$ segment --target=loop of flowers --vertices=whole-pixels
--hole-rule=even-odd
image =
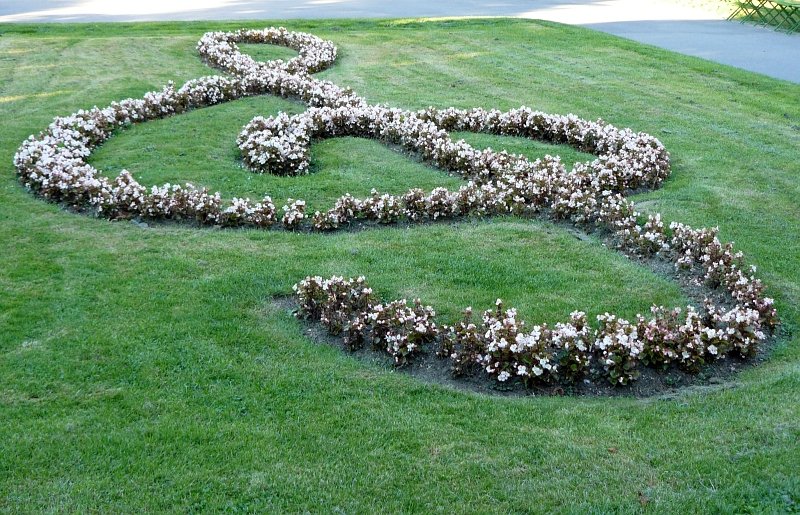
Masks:
[[[679,308],[669,310],[662,306],[653,306],[650,316],[638,315],[633,323],[608,313],[597,316],[598,328],[590,329],[586,313],[578,311],[572,313],[568,322],[558,323],[551,328],[546,324],[534,325],[529,332],[513,308],[505,308],[501,300],[497,300],[495,309],[484,311],[480,324],[474,322],[472,308],[466,309],[462,320],[453,326],[436,324],[434,310],[417,299],[410,307],[405,299],[382,303],[375,296],[363,277],[352,279],[334,276],[329,279],[309,276],[293,286],[298,304],[297,317],[319,322],[333,335],[341,335],[350,350],[361,348],[367,342],[391,355],[397,365],[407,364],[430,343],[439,356],[450,360],[453,374],[457,376],[482,371],[502,383],[515,378],[529,386],[548,383],[571,384],[587,377],[605,377],[612,385],[627,385],[639,376],[642,365],[658,368],[673,366],[695,373],[702,366],[729,355],[747,358],[755,353],[757,342],[764,339],[763,324],[758,311],[737,306],[729,310],[720,309],[707,301],[702,315],[689,305],[683,317]]]
[[[619,192],[646,187],[657,187],[669,174],[669,155],[657,139],[644,133],[634,133],[629,129],[619,129],[602,121],[590,122],[571,115],[551,115],[523,107],[504,112],[479,108],[468,110],[430,108],[417,112],[379,106],[355,106],[310,108],[303,113],[290,117],[284,113],[269,118],[257,117],[247,124],[237,140],[245,163],[252,171],[286,175],[307,173],[310,142],[314,139],[347,136],[356,136],[382,140],[418,153],[427,161],[440,168],[481,184],[491,183],[504,176],[507,182],[531,172],[532,164],[522,157],[473,148],[463,140],[452,142],[447,130],[482,132],[507,136],[515,136],[571,145],[582,151],[597,154],[599,159],[586,163],[576,164],[571,174],[582,177],[590,174],[593,189]]]
[[[315,73],[330,67],[336,59],[337,51],[334,44],[311,34],[298,32],[291,32],[282,27],[273,27],[262,30],[240,30],[228,33],[222,32],[211,32],[204,34],[197,46],[198,51],[212,65],[225,70],[236,76],[245,76],[258,73],[264,70],[279,69],[293,74],[300,73]],[[240,52],[237,43],[264,44],[280,45],[296,50],[299,56],[286,62],[280,59],[266,62],[259,62]]]
[[[47,200],[59,202],[109,218],[142,217],[156,219],[191,220],[210,225],[245,225],[265,228],[274,225],[271,200],[261,203],[262,207],[243,208],[242,204],[250,204],[250,199],[240,199],[225,207],[219,195],[189,184],[144,187],[125,169],[115,179],[108,179],[85,161],[93,150],[108,139],[116,130],[130,125],[170,116],[252,95],[270,94],[302,101],[310,105],[327,106],[360,105],[365,102],[350,91],[327,81],[317,80],[308,74],[330,66],[337,55],[332,43],[310,35],[271,28],[260,31],[240,31],[232,33],[208,33],[199,41],[198,50],[207,62],[232,73],[234,77],[210,76],[188,81],[178,89],[171,81],[161,90],[146,93],[142,99],[129,98],[100,109],[81,110],[67,117],[58,117],[41,133],[24,141],[14,156],[14,163],[21,181],[28,188]],[[278,44],[297,49],[301,55],[289,61],[258,62],[239,52],[236,44],[241,42]],[[237,216],[225,216],[229,211],[239,211]]]
[[[21,182],[39,196],[105,217],[193,220],[200,224],[268,228],[280,225],[287,229],[334,230],[361,219],[383,223],[431,221],[465,216],[542,215],[605,231],[623,253],[664,258],[710,287],[729,291],[735,307],[728,310],[709,304],[702,315],[690,307],[684,315],[658,307],[650,319],[639,316],[635,324],[604,314],[597,332],[590,339],[585,317],[576,311],[569,321],[549,329],[543,325],[517,339],[515,315],[498,310],[483,321],[505,336],[497,340],[491,331],[480,334],[466,321],[443,336],[428,327],[433,314],[419,305],[389,303],[376,312],[359,307],[357,318],[347,309],[339,317],[353,346],[368,340],[390,351],[401,364],[433,337],[450,342],[455,370],[476,364],[503,380],[516,375],[532,382],[558,373],[558,377],[582,377],[594,358],[616,384],[633,380],[639,361],[655,366],[673,363],[694,370],[705,360],[732,352],[752,356],[759,341],[778,323],[773,303],[731,243],[720,243],[717,229],[696,229],[674,222],[667,228],[658,213],[641,222],[632,202],[624,197],[629,191],[658,187],[670,173],[669,154],[657,138],[597,121],[586,121],[572,115],[550,115],[523,107],[505,112],[481,109],[428,109],[415,112],[372,105],[351,91],[309,75],[330,66],[337,56],[334,44],[311,35],[272,28],[260,31],[214,32],[205,34],[196,47],[206,61],[232,75],[196,78],[177,88],[171,83],[138,99],[128,99],[57,118],[42,132],[25,140],[13,158]],[[378,139],[415,153],[429,163],[469,181],[455,192],[441,187],[427,193],[415,187],[401,196],[375,191],[362,200],[345,193],[330,210],[307,216],[303,199],[288,199],[281,217],[269,195],[257,202],[237,197],[225,205],[219,194],[187,184],[144,187],[126,169],[110,180],[85,161],[93,150],[120,128],[252,95],[271,94],[304,102],[310,109],[296,116],[255,117],[237,139],[244,162],[252,171],[285,174],[308,173],[308,147],[314,139],[349,135]],[[531,161],[522,156],[474,148],[462,140],[454,142],[447,131],[471,131],[565,143],[598,157],[567,170],[556,155]],[[299,56],[289,61],[259,62],[240,52],[237,43],[271,43],[297,49]]]

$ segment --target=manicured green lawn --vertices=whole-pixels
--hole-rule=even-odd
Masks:
[[[428,105],[509,109],[523,104],[547,111],[597,118],[657,135],[672,153],[673,174],[663,189],[637,197],[642,209],[695,225],[720,225],[723,239],[736,241],[767,282],[785,324],[769,360],[725,383],[656,398],[495,398],[424,384],[388,368],[373,367],[306,339],[292,316],[269,302],[307,274],[364,275],[384,297],[420,296],[451,322],[467,304],[484,310],[499,296],[531,322],[563,320],[576,307],[595,315],[608,309],[630,317],[654,303],[679,304],[686,301],[677,286],[591,240],[581,239],[550,223],[511,218],[321,235],[161,226],[147,228],[73,214],[31,196],[16,180],[11,160],[20,141],[62,115],[214,72],[199,61],[193,47],[204,31],[266,26],[267,22],[98,25],[0,25],[0,373],[0,511],[315,511],[328,512],[421,511],[470,512],[549,511],[772,512],[800,510],[800,163],[800,87],[585,30],[523,20],[365,21],[288,22],[286,26],[331,39],[340,47],[338,64],[320,75],[354,89],[372,102],[417,109]],[[193,181],[231,196],[271,194],[279,207],[288,196],[306,198],[313,208],[328,207],[338,195],[458,185],[458,181],[372,142],[348,137],[313,146],[314,174],[299,179],[252,175],[238,165],[235,136],[252,115],[302,111],[303,105],[267,97],[243,100],[132,128],[112,138],[91,161],[113,173],[127,167],[145,183]],[[584,157],[565,148],[499,137],[461,135],[474,144],[534,155],[559,152],[569,161]],[[283,49],[257,49],[264,58],[292,55]]]

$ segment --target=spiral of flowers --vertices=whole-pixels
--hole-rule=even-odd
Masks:
[[[333,333],[342,333],[353,347],[369,341],[393,354],[398,363],[405,363],[427,342],[438,341],[441,354],[451,357],[456,373],[477,366],[502,382],[517,376],[527,383],[552,380],[572,381],[600,368],[615,385],[635,379],[639,362],[655,366],[676,364],[690,370],[732,352],[750,357],[778,322],[772,300],[764,295],[764,286],[729,243],[720,243],[716,229],[696,229],[674,222],[667,229],[657,213],[642,223],[626,193],[659,186],[670,174],[669,153],[655,137],[570,115],[552,115],[522,107],[505,112],[481,109],[427,109],[416,112],[370,104],[350,90],[310,75],[328,67],[336,60],[336,46],[313,35],[278,28],[205,33],[196,48],[206,62],[229,73],[190,80],[178,88],[172,83],[157,91],[55,119],[44,131],[24,141],[13,158],[21,182],[38,196],[104,217],[190,220],[201,224],[331,231],[364,219],[378,223],[420,222],[470,216],[510,214],[566,220],[584,228],[605,230],[622,252],[672,261],[675,266],[730,294],[730,310],[707,302],[701,313],[689,306],[684,312],[654,306],[652,315],[631,323],[607,313],[598,317],[599,329],[590,330],[584,312],[574,312],[569,321],[551,328],[538,324],[528,333],[513,311],[499,305],[483,314],[482,329],[472,322],[471,309],[456,327],[437,326],[432,308],[400,301],[383,304],[374,299],[362,279],[308,277],[296,286],[303,316],[322,321]],[[353,136],[371,138],[402,147],[434,166],[468,181],[455,192],[440,187],[427,192],[415,188],[400,196],[374,191],[361,200],[345,194],[329,210],[308,216],[304,200],[288,199],[280,214],[269,195],[256,202],[240,197],[225,205],[219,194],[188,184],[144,187],[126,170],[109,180],[85,160],[119,128],[263,93],[298,100],[310,107],[296,116],[256,117],[244,127],[237,140],[244,163],[252,172],[291,175],[308,173],[310,143],[323,138]],[[468,131],[521,137],[566,144],[597,157],[567,170],[556,155],[532,161],[522,156],[474,148],[462,140],[454,141],[447,131]],[[286,46],[299,52],[295,59],[260,62],[240,52],[236,43],[264,43]]]

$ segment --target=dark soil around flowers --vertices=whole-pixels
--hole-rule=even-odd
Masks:
[[[299,319],[303,335],[316,344],[332,346],[353,357],[368,366],[379,367],[407,374],[422,381],[460,390],[466,390],[487,395],[522,397],[535,396],[585,396],[598,397],[625,396],[641,398],[673,395],[683,390],[701,390],[707,388],[734,388],[738,386],[736,375],[742,370],[758,366],[767,359],[775,338],[771,337],[759,347],[758,355],[750,359],[742,359],[731,356],[725,356],[705,366],[697,373],[689,373],[676,367],[657,369],[643,366],[639,368],[641,374],[638,379],[625,386],[614,386],[598,374],[576,383],[566,384],[557,383],[528,387],[516,377],[502,384],[476,367],[467,374],[454,377],[449,358],[437,356],[435,344],[425,346],[407,365],[395,366],[392,357],[379,349],[375,350],[368,346],[352,351],[345,346],[341,337],[329,334],[320,323]],[[272,298],[274,305],[293,316],[298,306],[293,296],[280,296]]]

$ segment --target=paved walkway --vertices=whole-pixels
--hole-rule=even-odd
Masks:
[[[690,55],[696,56],[800,84],[800,35],[779,33],[770,29],[721,20],[718,13],[687,7],[665,0],[406,0],[399,1],[375,0],[0,0],[0,22],[153,21],[158,20],[263,19],[317,18],[376,18],[460,16],[514,16],[542,19],[583,26]]]

